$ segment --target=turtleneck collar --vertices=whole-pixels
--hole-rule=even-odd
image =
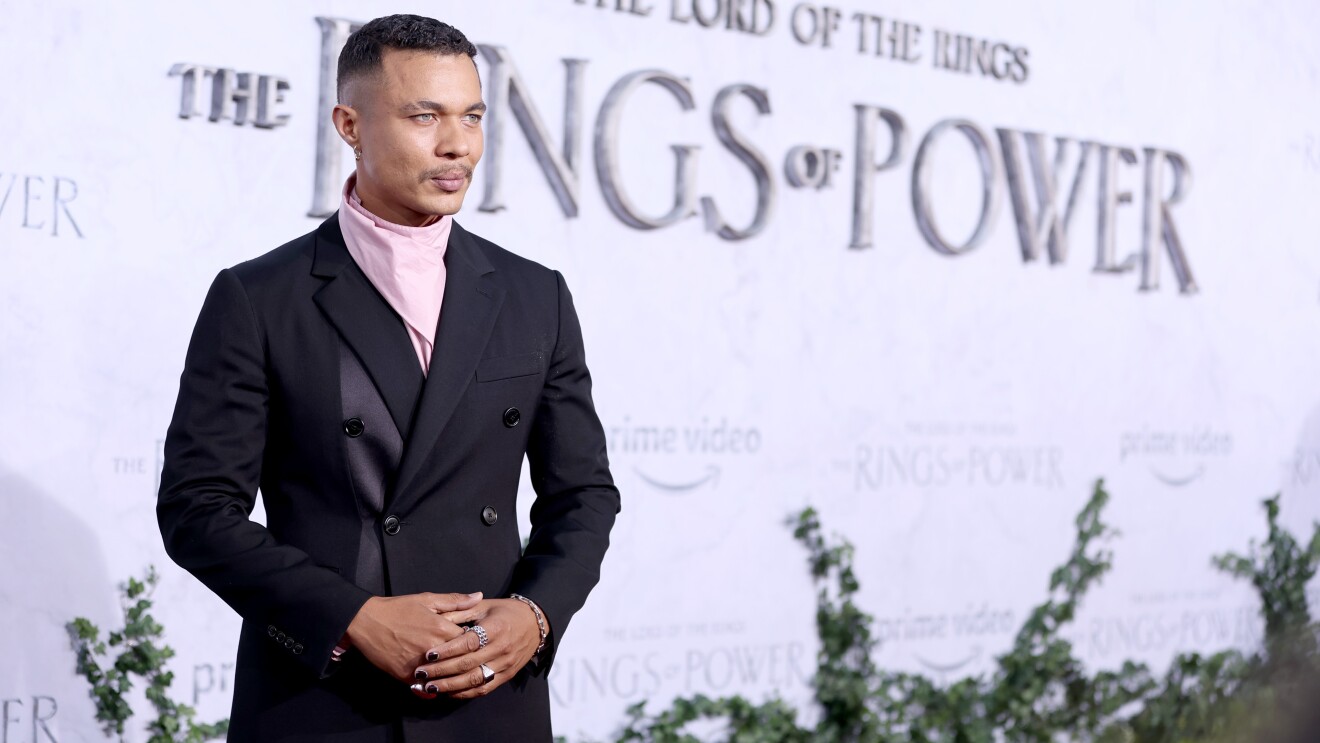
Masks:
[[[443,216],[433,224],[422,227],[413,227],[389,222],[365,210],[356,192],[356,171],[346,181],[343,191],[339,221],[349,253],[370,281],[405,323],[424,373],[428,372],[443,297],[446,275],[444,260],[453,221],[450,215]]]

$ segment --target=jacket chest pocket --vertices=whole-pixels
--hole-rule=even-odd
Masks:
[[[476,378],[478,382],[493,382],[503,380],[540,375],[544,368],[544,354],[538,351],[529,353],[487,358],[479,362],[476,372]]]

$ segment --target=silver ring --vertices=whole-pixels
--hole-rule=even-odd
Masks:
[[[483,685],[491,682],[495,677],[495,672],[483,662],[479,667],[483,675]]]
[[[488,644],[488,636],[484,628],[479,625],[473,625],[465,629],[465,631],[470,631],[476,634],[479,640],[479,649],[485,648]]]

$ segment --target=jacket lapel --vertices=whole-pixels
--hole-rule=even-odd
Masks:
[[[425,382],[412,431],[407,437],[394,495],[405,494],[434,450],[437,441],[470,383],[496,321],[504,296],[504,290],[495,284],[491,275],[495,270],[474,238],[454,222],[446,254],[446,282],[430,369]]]
[[[350,256],[344,242],[336,214],[325,221],[318,230],[313,274],[330,280],[313,296],[315,302],[356,354],[383,398],[397,429],[404,438],[408,437],[424,378],[414,349],[404,324],[375,289]]]

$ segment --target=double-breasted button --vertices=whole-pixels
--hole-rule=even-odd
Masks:
[[[494,525],[498,519],[498,512],[493,506],[487,506],[482,510],[481,517],[484,523],[489,526]]]
[[[391,515],[383,521],[383,529],[386,535],[393,536],[398,534],[401,529],[401,521],[397,516]]]
[[[359,418],[353,417],[344,421],[344,432],[350,437],[355,438],[360,436],[365,431],[365,425]]]
[[[511,428],[517,426],[520,421],[520,411],[515,407],[510,407],[503,412],[503,422],[506,427]]]

